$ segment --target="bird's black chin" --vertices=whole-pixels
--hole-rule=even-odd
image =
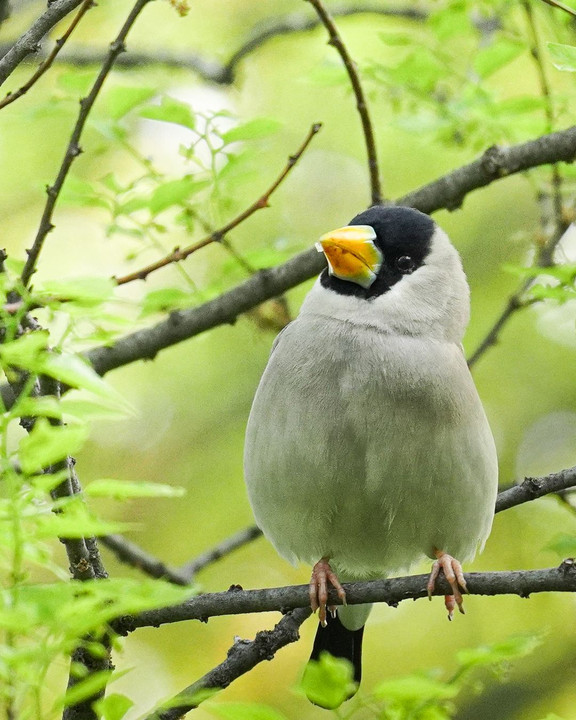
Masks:
[[[384,268],[369,288],[365,288],[352,281],[343,280],[330,274],[326,268],[320,276],[320,281],[322,286],[329,290],[345,296],[352,296],[362,299],[369,300],[380,296],[389,291],[403,276],[399,273],[395,274]]]

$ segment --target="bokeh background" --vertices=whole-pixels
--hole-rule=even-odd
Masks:
[[[115,422],[97,422],[76,467],[83,482],[102,476],[163,482],[186,488],[186,497],[99,505],[105,516],[138,524],[129,536],[170,565],[180,565],[253,521],[242,479],[243,435],[251,401],[275,334],[243,316],[232,326],[221,327],[160,353],[153,362],[140,362],[111,373],[107,379],[135,406],[135,416]],[[322,28],[275,37],[245,57],[231,86],[205,82],[191,69],[146,64],[114,72],[106,89],[141,85],[190,103],[196,111],[209,114],[223,109],[241,120],[262,117],[278,120],[278,129],[250,146],[256,149],[205,203],[204,215],[214,227],[224,222],[264,192],[315,121],[325,125],[307,153],[265,208],[229,235],[236,249],[258,265],[281,261],[312,244],[320,234],[345,223],[368,203],[369,191],[361,131],[352,96]],[[454,652],[523,633],[542,635],[540,650],[510,666],[504,678],[480,673],[484,692],[471,688],[456,717],[537,720],[552,712],[568,720],[575,719],[576,609],[572,595],[546,594],[530,597],[466,598],[467,614],[448,625],[441,600],[375,608],[365,636],[365,693],[383,680],[421,669],[440,668],[446,676],[455,668]],[[575,312],[569,305],[536,306],[515,314],[498,341],[475,366],[474,375],[498,444],[502,485],[576,464]],[[21,257],[33,239],[44,201],[44,186],[54,178],[77,111],[74,84],[94,77],[95,66],[74,67],[59,63],[31,93],[0,113],[0,192],[3,243],[10,256]],[[519,279],[504,266],[529,264],[541,226],[536,191],[548,178],[542,174],[507,178],[468,196],[460,210],[435,214],[461,253],[472,291],[472,320],[464,343],[469,354],[486,333]],[[250,637],[279,620],[275,614],[219,618],[136,632],[115,656],[118,669],[132,669],[113,686],[136,699],[133,718],[182,688],[223,660],[235,636]],[[223,62],[261,25],[293,13],[313,15],[307,3],[294,0],[195,0],[182,19],[165,0],[150,3],[129,36],[128,50],[193,54]],[[58,208],[36,280],[119,275],[158,255],[159,249],[142,250],[133,262],[134,239],[105,232],[110,222],[105,210],[68,201]],[[389,95],[375,83],[367,83],[386,197],[395,198],[474,158],[482,148],[448,146],[425,132],[411,132],[395,122]],[[485,551],[469,569],[494,570],[549,567],[563,559],[552,547],[560,534],[576,532],[576,515],[552,496],[498,515]],[[312,643],[316,624],[312,619],[302,627],[302,639],[233,684],[213,702],[257,700],[301,720],[327,717],[295,690]],[[197,579],[203,591],[225,590],[232,584],[253,588],[308,582],[309,567],[292,568],[261,538],[203,571]],[[140,172],[134,158],[106,136],[107,93],[103,92],[89,124],[73,175],[93,183],[113,172],[128,182]],[[415,22],[367,13],[337,20],[344,37],[361,68],[373,61],[391,62],[398,48],[382,43],[381,33],[419,29]],[[135,116],[127,122],[131,144],[174,178],[187,171],[178,146],[188,141],[185,129]],[[75,33],[70,49],[104,53],[132,4],[124,0],[100,0]],[[243,277],[222,248],[213,246],[191,256],[184,266],[196,289],[196,302],[213,295],[215,282],[226,288]],[[173,266],[122,290],[115,320],[124,322],[122,332],[162,319],[161,313],[139,320],[136,310],[145,292],[168,285],[191,287]],[[539,93],[538,78],[530,58],[524,53],[491,79],[503,96]],[[4,40],[17,36],[41,11],[42,3],[15,1],[13,18],[1,27]],[[547,73],[564,98],[566,127],[575,90],[573,79],[549,65]],[[195,239],[175,225],[160,237],[166,250]],[[105,562],[112,575],[136,575],[104,550]],[[293,316],[311,283],[287,293],[288,306]],[[31,66],[22,66],[8,84],[14,89],[27,78]],[[550,14],[542,13],[543,36],[556,39]],[[194,711],[199,719],[212,717],[209,705]],[[568,257],[576,249],[567,241],[562,248]]]

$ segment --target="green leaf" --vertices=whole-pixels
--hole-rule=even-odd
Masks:
[[[137,106],[151,99],[157,92],[156,88],[145,87],[123,86],[118,86],[109,90],[106,94],[106,108],[109,116],[116,120],[120,119]]]
[[[111,402],[104,398],[92,395],[87,395],[84,391],[70,390],[60,399],[59,406],[63,417],[67,419],[83,421],[100,420],[112,421],[125,420],[129,413],[125,404],[120,405],[114,400]]]
[[[474,60],[474,68],[476,72],[481,79],[487,78],[510,63],[520,55],[525,50],[525,44],[521,41],[508,38],[500,38],[499,40],[488,46],[479,50],[475,55]]]
[[[307,663],[301,683],[302,688],[311,702],[327,709],[334,709],[338,707],[355,692],[356,684],[353,680],[353,668],[351,663],[344,659],[334,657],[326,652],[322,652],[318,661],[311,660]]]
[[[529,293],[530,297],[536,300],[553,300],[561,304],[565,303],[576,298],[576,289],[572,287],[557,286],[553,286],[541,284],[535,284],[530,288]]]
[[[10,365],[33,372],[38,370],[38,359],[41,352],[46,349],[48,343],[49,335],[48,331],[42,330],[38,330],[26,334],[15,340],[0,347],[0,356],[5,366]]]
[[[160,105],[150,105],[140,110],[140,116],[150,119],[176,124],[193,130],[195,127],[195,118],[191,108],[188,104],[177,100],[168,96],[163,96]]]
[[[456,685],[445,683],[439,680],[421,675],[411,675],[393,680],[386,681],[378,685],[373,694],[379,699],[396,702],[406,705],[419,704],[423,702],[445,700],[455,697],[460,690]]]
[[[84,179],[74,175],[69,175],[66,180],[60,196],[62,201],[69,205],[88,207],[102,207],[110,211],[112,205],[111,201],[100,193],[93,184]]]
[[[116,285],[111,279],[102,277],[79,277],[75,278],[58,280],[52,280],[42,283],[41,292],[60,299],[73,301],[83,306],[95,306],[108,300],[112,297]]]
[[[39,416],[57,419],[62,419],[62,407],[60,401],[54,397],[48,396],[42,396],[40,397],[30,397],[19,399],[17,405],[13,408],[17,412],[18,416],[39,417]]]
[[[4,262],[4,265],[7,270],[15,276],[21,276],[23,270],[25,266],[25,260],[20,259],[9,256]]]
[[[77,355],[69,354],[46,353],[38,363],[38,371],[70,386],[87,390],[114,403],[116,407],[123,407],[127,413],[132,411],[127,401],[111,386],[102,379],[84,359]]]
[[[36,536],[40,538],[68,538],[73,539],[96,536],[95,537],[125,532],[135,528],[133,524],[102,520],[88,513],[86,509],[76,511],[43,516],[37,520]]]
[[[326,62],[315,66],[307,75],[305,79],[308,84],[324,87],[334,87],[348,84],[349,80],[344,65],[330,62]]]
[[[23,471],[28,474],[37,472],[63,459],[68,455],[74,454],[82,447],[88,436],[88,429],[85,425],[65,426],[53,426],[44,418],[39,418],[30,433],[19,442],[19,458]]]
[[[282,124],[277,120],[270,118],[256,118],[229,130],[222,135],[222,139],[226,145],[235,142],[248,140],[259,139],[270,135],[278,131]]]
[[[93,696],[99,692],[104,690],[112,674],[113,670],[105,670],[94,672],[67,689],[63,699],[56,704],[57,707],[74,705]]]
[[[389,32],[379,32],[378,35],[379,39],[385,44],[389,46],[407,46],[411,45],[414,41],[413,35],[407,33]]]
[[[84,491],[85,495],[92,497],[105,497],[117,499],[121,499],[151,497],[182,497],[185,493],[184,488],[172,486],[165,484],[150,482],[132,482],[114,479],[100,479],[91,482],[85,486]]]
[[[74,69],[73,71],[60,73],[57,82],[58,86],[67,93],[73,95],[79,95],[83,96],[87,94],[93,84],[97,74],[95,70],[83,70]]]
[[[510,637],[502,642],[471,649],[465,649],[458,652],[456,656],[458,661],[464,669],[468,669],[474,667],[498,664],[505,661],[523,657],[533,652],[541,643],[541,637],[534,635],[519,635]]]
[[[178,288],[166,288],[152,291],[145,296],[142,303],[141,313],[141,317],[145,317],[151,314],[159,312],[166,312],[173,309],[187,306],[192,303],[192,298],[190,294]]]
[[[180,205],[187,201],[193,193],[206,186],[206,181],[198,181],[189,175],[180,179],[166,182],[159,186],[152,194],[147,204],[153,214],[157,214],[170,207],[176,205]]]
[[[116,693],[111,693],[97,701],[94,705],[97,714],[101,716],[103,720],[121,720],[133,706],[134,702],[126,696]]]
[[[547,45],[553,64],[558,70],[570,72],[576,72],[576,47],[574,46],[556,43],[552,42],[548,42]]]
[[[220,704],[210,703],[206,706],[210,713],[226,720],[287,720],[285,715],[271,707],[260,703],[250,703],[229,702]]]

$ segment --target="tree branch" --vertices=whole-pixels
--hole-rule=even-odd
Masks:
[[[397,204],[415,207],[428,214],[442,208],[452,211],[460,208],[467,194],[475,190],[488,185],[495,181],[538,166],[552,164],[559,161],[572,163],[576,155],[576,125],[565,130],[547,134],[533,140],[511,146],[491,146],[477,160],[454,171],[398,199]]]
[[[143,612],[130,618],[123,618],[113,623],[114,630],[123,635],[143,627],[158,627],[164,624],[193,620],[205,621],[210,617],[275,611],[282,612],[296,608],[310,607],[309,585],[300,585],[253,590],[241,590],[234,586],[228,591],[198,595],[181,604]],[[576,592],[576,566],[573,559],[565,561],[558,567],[548,569],[470,573],[464,575],[469,593],[473,595],[516,595],[527,598],[533,593],[548,592]],[[371,603],[384,603],[395,606],[404,600],[414,600],[428,597],[427,584],[430,574],[421,574],[343,584],[348,605]],[[441,577],[436,584],[433,595],[440,596],[451,594],[451,589],[445,578]],[[343,604],[333,589],[329,593],[329,605]]]
[[[62,37],[57,40],[52,51],[40,65],[28,81],[16,91],[7,95],[0,102],[0,109],[12,103],[27,92],[51,66],[64,45],[79,23],[88,10],[95,6],[94,0],[83,0],[79,11]]]
[[[140,13],[151,0],[137,0],[128,16],[115,40],[111,43],[109,51],[90,91],[87,96],[80,101],[80,111],[63,159],[54,184],[47,188],[47,199],[40,223],[32,248],[28,252],[28,256],[21,277],[22,283],[26,286],[35,270],[39,255],[43,247],[46,236],[53,229],[52,217],[56,203],[63,185],[74,159],[82,152],[79,143],[86,121],[106,78],[111,70],[119,54],[125,51],[124,43],[130,30]]]
[[[148,553],[138,545],[120,535],[108,535],[100,537],[100,542],[106,547],[113,552],[117,559],[124,563],[140,570],[145,574],[151,577],[159,579],[164,579],[174,584],[184,586],[189,584],[189,578],[183,573],[168,566],[164,562]]]
[[[497,498],[495,512],[497,513],[510,508],[541,497],[545,495],[560,492],[576,486],[576,466],[538,478],[526,477],[523,482],[499,493]]]
[[[319,18],[305,13],[293,13],[282,18],[277,18],[257,26],[251,35],[230,57],[227,62],[222,63],[215,59],[207,58],[195,53],[177,52],[160,49],[152,51],[138,50],[118,59],[117,65],[126,68],[140,67],[144,65],[154,64],[177,68],[187,68],[195,72],[205,81],[217,84],[228,85],[234,83],[237,67],[242,60],[274,38],[295,33],[310,31],[321,25]],[[409,6],[393,8],[386,8],[376,4],[365,3],[350,7],[336,7],[331,9],[331,16],[336,17],[346,17],[362,14],[370,14],[418,20],[424,20],[427,16],[426,12]],[[86,47],[76,47],[68,49],[60,55],[59,61],[79,66],[102,63],[103,51]],[[0,45],[0,56],[11,48]]]
[[[81,4],[84,0],[54,0],[48,8],[14,44],[0,60],[0,86],[4,82],[29,53],[36,52],[40,41],[59,21]]]
[[[239,548],[262,536],[262,531],[256,526],[250,526],[239,531],[233,535],[227,538],[209,550],[203,553],[193,560],[180,568],[180,571],[192,581],[195,575],[209,565],[224,557]]]
[[[148,716],[146,720],[176,720],[189,711],[195,708],[215,691],[225,688],[237,678],[253,669],[256,665],[265,660],[271,660],[279,649],[299,639],[299,626],[311,615],[310,607],[296,609],[284,616],[271,631],[259,631],[253,641],[237,639],[230,649],[225,660],[164,705]]]
[[[137,628],[193,619],[205,620],[211,616],[275,610],[283,611],[297,607],[305,607],[309,602],[309,586],[298,586],[247,591],[238,590],[233,586],[229,591],[198,596],[180,605],[145,612],[131,618],[123,618],[114,625],[116,631],[124,634]],[[526,596],[533,592],[556,591],[576,591],[576,567],[566,561],[560,567],[546,570],[486,573],[472,573],[465,576],[467,583],[470,577],[469,591],[473,594],[516,594]],[[427,575],[354,583],[345,587],[355,588],[353,593],[347,597],[349,604],[367,602],[385,602],[392,605],[408,598],[417,599],[426,595]],[[538,478],[527,478],[520,484],[498,494],[495,509],[496,513],[550,494],[576,486],[576,466]],[[436,595],[450,594],[449,586],[438,584]]]
[[[304,153],[314,137],[322,127],[321,123],[315,123],[311,127],[304,141],[295,154],[289,156],[287,164],[264,194],[255,201],[245,210],[221,228],[211,233],[201,240],[185,248],[176,248],[165,257],[134,272],[115,279],[117,285],[123,285],[138,279],[143,280],[154,271],[173,263],[183,260],[196,251],[214,242],[221,242],[229,232],[259,210],[269,206],[269,198],[285,179]]]
[[[87,352],[86,357],[101,376],[114,369],[138,360],[154,358],[159,351],[222,324],[234,323],[238,316],[267,300],[283,293],[317,274],[324,266],[325,260],[312,248],[299,254],[287,262],[270,269],[262,270],[243,283],[201,306],[172,313],[169,318],[153,326],[127,335],[108,346],[95,347]],[[398,199],[397,204],[411,206],[429,214],[443,207],[452,210],[460,206],[468,193],[505,177],[537,166],[559,161],[571,162],[576,154],[576,125],[566,130],[550,134],[515,146],[490,148],[477,160]]]
[[[329,35],[329,42],[338,52],[344,65],[350,81],[356,101],[356,105],[361,121],[366,147],[371,193],[371,205],[382,204],[382,196],[376,148],[372,124],[365,96],[355,63],[349,53],[330,14],[325,7],[322,0],[307,0],[313,6]]]
[[[120,535],[101,536],[100,542],[115,554],[119,560],[131,566],[139,569],[147,575],[156,578],[162,578],[174,584],[185,586],[193,583],[195,575],[209,565],[228,555],[235,550],[251,542],[263,534],[257,526],[250,526],[230,536],[188,563],[177,569],[172,568],[159,559],[153,556],[131,541]]]

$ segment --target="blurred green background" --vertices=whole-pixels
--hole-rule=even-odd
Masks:
[[[125,179],[137,175],[137,164],[129,154],[107,140],[104,125],[108,88],[141,85],[190,103],[195,110],[207,113],[224,109],[243,119],[267,116],[281,121],[278,131],[259,141],[237,175],[206,203],[205,216],[217,227],[255,199],[269,186],[314,121],[325,127],[270,204],[230,234],[236,250],[256,259],[275,252],[278,262],[311,245],[321,233],[345,223],[369,202],[369,194],[362,136],[352,94],[340,75],[337,57],[321,28],[274,38],[242,60],[233,86],[204,83],[193,70],[144,65],[112,74],[81,143],[86,153],[75,164],[73,176],[94,182],[112,172]],[[77,459],[82,482],[103,476],[155,481],[186,487],[185,498],[102,505],[107,516],[139,523],[129,536],[170,565],[180,565],[253,521],[242,479],[243,434],[251,402],[274,336],[244,316],[233,326],[221,327],[159,354],[153,362],[140,362],[109,374],[109,381],[132,402],[137,415],[121,422],[95,424],[90,443]],[[453,670],[455,650],[501,640],[516,633],[542,633],[541,649],[510,667],[505,681],[486,675],[483,695],[471,690],[456,717],[538,720],[551,711],[568,720],[575,718],[576,609],[573,596],[543,594],[526,600],[514,597],[466,598],[467,615],[447,624],[441,600],[375,608],[366,633],[363,690],[369,692],[380,680],[431,667]],[[551,472],[576,464],[575,311],[570,306],[534,307],[516,314],[503,331],[499,342],[477,364],[474,375],[498,444],[503,486],[527,475]],[[94,77],[94,66],[74,69],[60,63],[26,96],[0,113],[0,137],[2,242],[10,256],[21,257],[33,238],[43,206],[45,185],[53,180],[78,108],[70,78]],[[467,197],[460,210],[435,214],[461,253],[472,291],[472,318],[465,342],[468,354],[485,334],[519,280],[502,265],[528,263],[541,218],[535,192],[548,178],[542,172],[534,178],[511,177]],[[115,656],[118,670],[133,668],[112,687],[135,698],[134,717],[182,688],[223,660],[235,636],[250,637],[279,620],[275,614],[219,618],[136,632]],[[294,0],[196,0],[183,19],[163,0],[149,4],[130,35],[127,50],[185,52],[225,61],[259,25],[294,12],[312,15],[307,3]],[[130,262],[135,243],[128,237],[106,235],[107,217],[103,210],[66,203],[58,208],[36,279],[120,275],[157,256],[150,250]],[[476,157],[482,147],[451,147],[422,132],[411,133],[394,123],[390,97],[375,83],[367,83],[386,197],[395,198]],[[553,497],[499,514],[484,553],[469,570],[497,570],[549,567],[563,558],[548,547],[560,533],[575,533],[576,515]],[[312,643],[316,624],[312,619],[302,627],[302,639],[233,684],[215,702],[250,700],[268,703],[292,718],[313,719],[327,716],[294,691]],[[262,538],[204,570],[198,579],[203,591],[217,591],[237,583],[246,589],[308,582],[309,567],[290,568]],[[396,48],[383,43],[379,33],[418,30],[418,24],[372,13],[339,19],[338,23],[352,54],[361,63],[392,61]],[[129,122],[131,137],[140,152],[176,178],[183,170],[177,146],[187,138],[181,129],[136,117]],[[132,5],[125,0],[100,0],[75,33],[71,46],[105,50]],[[210,284],[220,279],[225,287],[242,278],[221,248],[212,246],[188,258],[184,267],[198,289],[198,300],[211,295]],[[504,97],[539,92],[537,73],[525,53],[490,80]],[[145,292],[168,285],[189,287],[172,266],[120,292],[130,331],[134,309]],[[43,10],[40,2],[14,3],[16,13],[1,29],[5,40],[16,36]],[[547,73],[562,94],[567,126],[574,83],[549,65]],[[180,227],[163,235],[166,250],[193,241]],[[290,312],[295,315],[309,283],[288,293]],[[112,575],[134,574],[103,550],[108,569]],[[14,90],[28,77],[30,66],[22,66],[7,83]],[[543,36],[555,40],[550,14],[542,13]],[[203,707],[194,712],[199,719],[213,716]]]

